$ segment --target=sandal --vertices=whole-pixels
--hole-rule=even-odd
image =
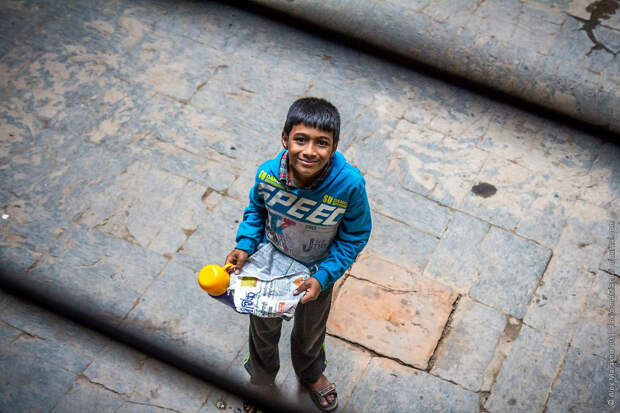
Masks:
[[[333,383],[331,383],[319,391],[313,391],[311,388],[310,391],[311,397],[313,401],[318,408],[323,411],[332,411],[336,409],[338,405],[338,401],[336,389],[336,385]],[[322,397],[328,402],[328,406],[322,406],[321,402]],[[330,404],[327,397],[329,395],[334,395],[334,398]]]
[[[259,411],[256,405],[253,404],[249,402],[243,401],[243,409],[244,413],[258,413]]]

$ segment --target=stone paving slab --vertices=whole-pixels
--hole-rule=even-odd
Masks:
[[[347,407],[351,411],[357,412],[382,410],[388,412],[411,411],[440,411],[463,412],[479,412],[479,403],[477,394],[463,389],[451,383],[439,379],[427,373],[409,369],[394,361],[379,357],[373,357],[368,368],[367,372],[355,391]]]
[[[610,288],[617,292],[619,282],[618,277],[600,271],[595,275],[589,291],[585,298],[585,303],[581,312],[575,322],[576,325],[574,335],[572,338],[571,345],[584,351],[602,358],[607,358],[612,348],[609,341],[611,333],[607,325],[611,322],[610,311],[614,311],[617,319],[617,315],[620,311],[620,305],[617,299],[617,295],[614,295],[614,301],[610,304],[611,296]],[[613,360],[618,361],[618,356],[620,353],[620,331],[616,328],[613,335],[614,345],[613,349],[614,355]]]
[[[385,258],[380,255],[367,252],[363,252],[357,259],[349,271],[355,278],[360,279],[367,280],[392,290],[409,291],[414,291],[416,287],[416,280],[419,274],[413,272],[406,267],[398,264]]]
[[[63,412],[91,411],[112,412],[194,412],[221,411],[215,407],[216,402],[224,402],[228,409],[241,408],[242,403],[239,398],[145,355],[23,300],[0,291],[0,328],[3,345],[0,351],[0,364],[2,368],[0,375],[3,391],[0,395],[0,407],[2,411]],[[66,354],[65,358],[59,359],[57,354]],[[78,359],[84,361],[77,366]]]
[[[414,229],[408,226],[373,211],[372,214],[373,230],[369,241],[366,248],[368,252],[376,253],[397,264],[408,268],[412,271],[421,272],[428,261],[438,242],[436,238]],[[398,239],[393,235],[398,234]],[[416,246],[412,250],[411,246]]]
[[[491,391],[490,395],[484,406],[490,412],[531,411],[542,411],[547,397],[547,392],[540,389],[549,389],[558,373],[568,344],[568,340],[561,341],[554,337],[524,325],[515,341]]]
[[[374,194],[370,200],[371,207],[392,218],[400,221],[404,221],[413,227],[429,234],[439,237],[447,225],[450,215],[450,211],[446,208],[436,204],[417,194],[411,193],[385,184],[379,180],[373,177],[366,178],[366,192]],[[417,211],[413,215],[412,211]]]
[[[473,391],[479,391],[483,383],[484,373],[492,359],[497,345],[506,323],[505,316],[493,309],[463,297],[460,301],[452,319],[449,333],[445,336],[434,354],[435,360],[430,373],[451,381]]]
[[[619,81],[613,62],[619,41],[615,3],[604,3],[588,7],[588,3],[577,0],[560,2],[531,0],[526,2],[508,1],[485,2],[449,1],[438,0],[419,3],[388,1],[378,3],[329,1],[318,4],[312,1],[254,0],[258,4],[275,9],[292,17],[309,21],[319,26],[388,50],[439,69],[473,80],[576,118],[618,131],[617,97],[614,93]]]
[[[149,289],[139,299],[123,323],[124,327],[136,332],[149,341],[173,353],[180,352],[192,360],[194,364],[199,365],[215,374],[224,375],[246,340],[231,342],[232,338],[244,337],[247,333],[248,318],[236,312],[211,298],[197,286],[197,273],[172,261]]]
[[[470,290],[471,297],[518,318],[522,318],[525,314],[526,308],[536,287],[546,268],[551,255],[551,251],[532,242],[518,237],[506,231],[492,227],[480,247],[479,277],[476,283]]]
[[[434,131],[423,126],[401,120],[385,145],[391,154],[392,160],[388,168],[388,178],[396,180],[406,189],[426,195],[440,203],[452,207],[457,207],[470,188],[466,181],[474,179],[488,155],[467,140],[461,141],[450,138],[446,138],[444,134]],[[435,104],[441,105],[441,101],[446,96],[437,96]]]
[[[423,272],[425,276],[454,287],[459,291],[468,292],[477,281],[480,255],[479,247],[489,230],[489,224],[457,211],[453,216],[451,221],[430,262]]]
[[[382,355],[389,356],[421,369],[425,369],[441,335],[456,296],[451,290],[436,282],[418,280],[417,284],[411,292],[401,292],[391,291],[374,284],[349,277],[345,282],[334,305],[328,321],[328,329],[329,333],[364,346]]]
[[[584,292],[589,291],[594,280],[591,274],[566,262],[560,257],[554,256],[545,272],[542,285],[537,288],[533,295],[525,316],[523,320],[527,325],[557,336],[564,340],[572,335],[575,329],[576,323],[583,311],[587,296]]]
[[[569,347],[562,370],[549,397],[545,411],[550,413],[571,411],[594,412],[614,411],[614,407],[620,403],[620,396],[616,390],[613,398],[608,395],[611,383],[617,389],[619,384],[618,375],[620,368],[618,364],[612,365],[614,377],[610,384],[609,378],[610,370],[606,360],[590,354],[587,350],[582,350],[575,347]]]

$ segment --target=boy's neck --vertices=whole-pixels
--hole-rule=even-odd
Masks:
[[[295,186],[296,187],[302,189],[306,189],[311,187],[313,182],[321,175],[324,169],[324,168],[315,175],[316,176],[311,177],[305,182],[298,178],[295,174],[293,170],[290,166],[287,166],[287,170],[289,175],[291,178],[291,180]]]

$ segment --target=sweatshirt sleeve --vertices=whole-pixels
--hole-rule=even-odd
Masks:
[[[265,229],[265,221],[267,213],[263,197],[259,193],[258,185],[260,181],[257,174],[253,188],[250,189],[249,200],[249,204],[244,211],[243,220],[239,226],[236,237],[236,248],[246,251],[249,255],[253,254],[263,238]]]
[[[334,283],[342,276],[346,269],[350,267],[369,240],[372,225],[370,209],[365,188],[365,182],[361,176],[360,184],[354,189],[347,209],[339,225],[337,235],[330,247],[329,254],[326,259],[322,261],[317,272],[313,275],[319,282],[323,289]]]

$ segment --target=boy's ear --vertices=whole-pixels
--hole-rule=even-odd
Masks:
[[[285,149],[288,149],[288,139],[287,135],[283,132],[282,133],[282,144]]]

